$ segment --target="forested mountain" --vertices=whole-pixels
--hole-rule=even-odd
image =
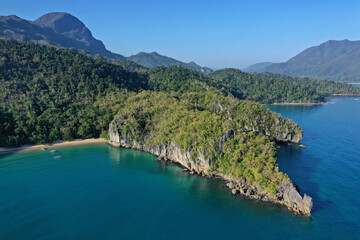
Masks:
[[[211,73],[211,68],[201,67],[194,62],[186,63],[155,53],[140,53],[127,58],[119,54],[113,53],[106,49],[102,41],[95,39],[89,29],[77,18],[68,13],[60,12],[55,12],[53,13],[46,14],[34,21],[29,21],[18,17],[14,15],[8,16],[0,16],[0,38],[11,39],[19,41],[29,41],[45,45],[49,45],[59,47],[80,49],[92,54],[98,54],[106,58],[125,61],[127,59],[148,68],[153,68],[157,66],[182,66],[204,73]]]
[[[277,63],[254,71],[261,72],[270,72],[301,77],[308,77],[320,79],[348,82],[360,82],[360,41],[353,41],[345,40],[339,41],[331,40],[316,46],[309,48],[284,63]]]
[[[137,54],[129,57],[128,56],[128,60],[133,61],[138,64],[139,64],[148,68],[153,68],[159,66],[180,66],[195,70],[199,72],[207,74],[212,72],[211,68],[201,67],[194,62],[186,63],[182,62],[159,54],[156,52],[149,53],[141,52]]]
[[[147,81],[138,74],[127,71],[120,67],[101,60],[95,60],[66,49],[58,49],[51,47],[45,47],[27,42],[20,43],[8,40],[0,40],[0,84],[1,88],[0,95],[0,106],[2,117],[8,119],[0,128],[0,145],[13,145],[27,143],[42,143],[54,141],[58,139],[68,140],[78,138],[98,137],[101,132],[106,129],[113,115],[113,111],[117,103],[121,103],[122,97],[128,91],[139,91],[147,88]]]
[[[336,83],[332,81],[309,79],[311,78],[300,78],[277,74],[269,73],[262,73],[256,74],[246,73],[236,69],[226,69],[211,73],[209,76],[221,84],[218,88],[222,86],[226,88],[228,92],[241,99],[247,99],[269,104],[272,103],[282,103],[286,102],[290,103],[323,102],[325,101],[324,97],[334,94],[360,95],[360,89],[355,86],[344,83]]]
[[[157,67],[152,69],[140,68],[134,62],[122,62],[126,65],[112,64],[102,58],[90,57],[75,52],[69,49],[60,49],[48,46],[43,46],[28,42],[19,42],[11,40],[0,40],[0,146],[11,146],[27,143],[40,143],[51,142],[59,139],[66,140],[96,137],[108,129],[108,125],[114,115],[124,104],[127,98],[141,91],[146,90],[171,93],[210,92],[214,94],[227,96],[232,95],[240,99],[248,99],[257,101],[261,103],[323,101],[324,93],[320,92],[331,87],[332,93],[347,93],[352,90],[352,86],[345,84],[331,84],[325,81],[321,82],[314,80],[303,80],[275,74],[253,74],[243,73],[238,70],[226,70],[215,72],[209,76],[190,69],[176,66],[166,67]],[[133,67],[136,72],[125,70]]]

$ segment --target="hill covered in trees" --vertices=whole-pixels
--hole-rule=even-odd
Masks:
[[[231,95],[241,99],[255,100],[261,103],[267,103],[287,101],[323,101],[323,87],[314,80],[299,84],[298,80],[279,75],[248,75],[236,70],[230,70],[218,71],[209,77],[191,69],[176,66],[147,69],[130,62],[124,62],[112,64],[100,57],[88,57],[68,49],[59,49],[48,46],[42,46],[27,42],[19,42],[11,40],[0,40],[0,136],[0,146],[11,146],[28,143],[41,143],[50,142],[61,139],[66,140],[97,137],[108,129],[108,125],[119,108],[123,107],[126,99],[144,90],[170,93],[210,92],[226,96]],[[343,93],[349,85],[341,85],[334,84],[331,89],[332,93]],[[231,78],[226,73],[235,71]],[[134,69],[133,73],[125,69]],[[246,76],[245,80],[237,76]],[[278,79],[289,78],[287,81]]]
[[[214,72],[209,75],[209,77],[215,80],[219,84],[218,87],[224,86],[227,91],[238,98],[251,100],[266,104],[277,103],[292,103],[323,102],[325,101],[325,97],[333,94],[360,95],[360,89],[355,86],[343,83],[337,83],[333,81],[318,80],[307,78],[300,78],[277,74],[269,73],[262,73],[258,74],[246,73],[236,69],[227,69]]]
[[[85,138],[98,137],[104,129],[108,128],[108,123],[112,117],[110,110],[99,105],[104,102],[109,103],[109,98],[113,97],[114,102],[121,101],[121,96],[128,91],[139,91],[147,88],[147,81],[137,73],[127,71],[120,67],[101,60],[95,60],[66,49],[57,49],[53,47],[44,47],[28,42],[19,43],[15,41],[0,40],[0,84],[1,88],[0,95],[0,105],[3,115],[11,124],[3,124],[0,130],[3,134],[0,145],[14,145],[26,143],[42,143],[54,141],[60,139],[69,140],[77,138]]]

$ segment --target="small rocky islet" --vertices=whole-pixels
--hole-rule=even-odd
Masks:
[[[212,92],[202,93],[157,93],[145,91],[128,99],[109,126],[109,143],[114,146],[134,149],[155,154],[159,159],[173,161],[179,163],[191,172],[208,177],[220,177],[227,181],[227,185],[231,190],[233,194],[243,194],[252,198],[266,200],[285,206],[296,214],[303,214],[310,217],[313,204],[312,198],[306,195],[301,196],[299,187],[285,174],[279,171],[276,161],[276,143],[280,142],[297,143],[301,141],[303,132],[300,127],[290,120],[268,110],[256,103],[231,97],[225,97]]]

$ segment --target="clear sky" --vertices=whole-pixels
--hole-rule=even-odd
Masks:
[[[278,62],[283,62],[305,49],[329,40],[360,40],[360,0],[329,0],[325,1],[313,0],[292,1],[238,0],[206,0],[183,0],[179,1],[171,0],[85,0],[0,0],[0,15],[9,15],[14,14],[29,20],[34,20],[45,13],[58,11],[70,13],[79,18],[92,32],[95,37],[103,41],[106,47],[111,51],[128,56],[142,51],[149,52],[154,51],[186,62],[193,61],[201,65],[216,68],[231,67],[242,68],[254,63],[265,61]]]

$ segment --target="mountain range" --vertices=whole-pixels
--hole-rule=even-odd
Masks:
[[[195,70],[202,73],[211,73],[212,69],[206,67],[202,67],[193,62],[187,63],[165,56],[161,55],[156,52],[147,53],[143,52],[127,57],[107,50],[102,41],[94,38],[90,30],[77,18],[69,13],[59,12],[46,14],[33,21],[23,19],[14,15],[6,16],[0,16],[0,38],[11,39],[19,41],[29,41],[44,45],[49,45],[58,47],[79,49],[87,52],[93,55],[99,55],[117,61],[131,61],[144,67],[149,68],[153,68],[159,66],[180,66]],[[343,40],[341,41],[331,40],[316,46],[307,49],[285,62],[281,63],[262,62],[250,66],[243,70],[249,72],[269,72],[298,77],[306,77],[347,82],[360,82],[360,41],[355,41]]]
[[[103,42],[94,38],[90,30],[86,27],[84,23],[74,16],[68,13],[60,12],[56,12],[52,13],[48,13],[33,21],[26,20],[14,15],[6,16],[0,16],[0,38],[11,39],[19,41],[29,41],[44,45],[48,45],[66,48],[73,48],[83,50],[91,54],[98,54],[106,58],[120,60],[122,61],[129,60],[145,67],[152,68],[158,66],[170,66],[174,65],[186,67],[203,73],[209,73],[213,71],[210,68],[202,67],[193,62],[187,63],[168,57],[159,54],[155,52],[151,53],[147,53],[141,52],[128,58],[122,55],[107,50]]]
[[[307,77],[346,82],[360,82],[360,41],[354,41],[344,40],[338,41],[334,40],[330,40],[317,46],[311,47],[305,50],[294,57],[283,63],[275,63],[263,66],[263,63],[252,65],[245,69],[243,71],[254,72],[269,72],[282,74],[299,77]]]

